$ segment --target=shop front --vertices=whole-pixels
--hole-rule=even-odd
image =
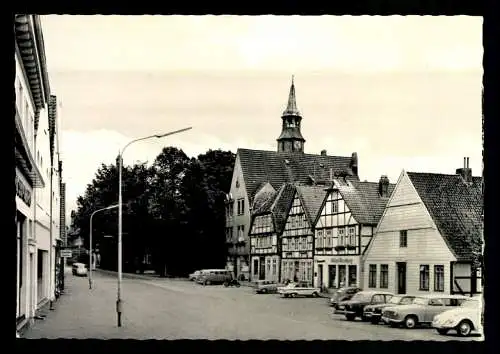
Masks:
[[[316,256],[314,262],[314,286],[329,289],[337,289],[342,287],[351,286],[361,287],[361,277],[360,256],[340,256],[336,257],[328,256]]]

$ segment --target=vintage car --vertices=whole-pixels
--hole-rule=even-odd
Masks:
[[[329,299],[329,303],[332,307],[336,308],[339,302],[345,301],[350,299],[358,292],[362,291],[362,289],[357,287],[342,287],[335,291],[335,292],[331,298]]]
[[[363,320],[368,320],[363,315],[363,311],[365,306],[378,304],[384,304],[388,302],[393,295],[392,293],[385,291],[360,291],[354,295],[351,299],[344,301],[340,302],[335,311],[334,309],[334,313],[339,314],[344,314],[347,320],[351,321],[358,317],[359,317]]]
[[[443,312],[435,316],[432,323],[432,327],[436,329],[438,333],[443,335],[447,334],[449,330],[455,330],[459,336],[469,336],[472,332],[481,333],[483,332],[483,307],[481,298],[471,298],[471,299],[463,302],[460,306]]]
[[[198,270],[190,274],[189,275],[189,280],[192,281],[196,281],[199,276],[201,275],[201,272],[202,271]]]
[[[278,292],[281,296],[286,297],[311,296],[316,297],[320,295],[320,288],[309,287],[307,282],[292,282],[287,285],[283,287],[278,287]]]
[[[452,295],[436,294],[434,295],[423,295],[415,298],[412,304],[392,307],[386,307],[382,313],[382,319],[384,322],[394,326],[404,325],[408,329],[414,328],[420,324],[431,324],[435,316],[451,308],[460,306],[465,301],[470,299],[470,297],[459,295]]]
[[[219,284],[223,284],[233,279],[232,272],[228,270],[222,269],[204,269],[206,270],[201,270],[201,274],[196,278],[196,282],[200,284],[206,285]]]
[[[382,316],[382,312],[384,308],[391,306],[405,305],[413,303],[413,302],[416,297],[412,295],[393,295],[387,303],[380,304],[368,305],[364,308],[363,317],[371,321],[372,324],[378,324],[380,321]]]
[[[277,293],[278,289],[278,285],[277,283],[273,281],[261,280],[257,280],[254,285],[255,287],[255,292],[258,294],[266,294]]]
[[[87,276],[87,268],[86,264],[77,262],[78,263],[73,263],[72,268],[72,274],[78,276]]]

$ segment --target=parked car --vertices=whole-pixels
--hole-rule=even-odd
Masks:
[[[364,308],[363,315],[365,318],[370,320],[374,324],[378,324],[380,321],[382,316],[382,312],[384,308],[391,306],[405,305],[413,303],[413,302],[416,297],[412,295],[393,295],[387,303],[368,305]]]
[[[342,287],[335,291],[335,292],[329,301],[330,306],[336,308],[339,303],[350,299],[357,293],[361,291],[362,291],[362,289],[357,287]]]
[[[472,332],[483,333],[484,315],[482,303],[482,298],[473,298],[463,302],[459,307],[447,310],[435,316],[432,323],[432,327],[436,329],[439,334],[446,335],[451,330],[455,330],[459,336],[469,336]]]
[[[233,279],[231,271],[223,269],[210,269],[206,270],[201,270],[201,274],[198,277],[196,281],[201,284],[205,285],[218,284],[222,284]]]
[[[259,280],[255,282],[255,290],[257,294],[262,294],[277,293],[278,289],[278,284],[273,281]]]
[[[72,268],[72,274],[78,276],[87,276],[87,268],[85,264],[83,263],[73,263]]]
[[[344,301],[340,302],[335,311],[334,309],[334,313],[340,314],[344,314],[347,320],[351,321],[358,317],[359,317],[363,320],[368,320],[363,315],[363,311],[366,305],[384,304],[388,302],[393,295],[392,293],[385,291],[360,291],[354,295],[351,299]]]
[[[192,281],[196,281],[198,277],[201,273],[201,272],[202,271],[198,270],[190,274],[189,275],[189,280]]]
[[[317,297],[320,293],[320,288],[310,287],[307,282],[292,282],[287,285],[283,287],[278,287],[278,292],[281,296],[286,297],[308,296],[312,296]]]
[[[415,298],[412,304],[393,307],[386,307],[382,313],[382,319],[384,322],[394,326],[403,325],[409,329],[414,328],[420,324],[431,324],[435,316],[451,308],[460,306],[465,301],[470,299],[470,297],[459,295],[452,295],[436,294],[434,295],[425,295]]]

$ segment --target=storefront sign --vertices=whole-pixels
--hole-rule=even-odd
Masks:
[[[353,263],[353,259],[351,258],[331,258],[331,262],[334,263],[346,263],[351,264]]]
[[[27,206],[31,206],[31,191],[17,175],[15,176],[16,194]]]

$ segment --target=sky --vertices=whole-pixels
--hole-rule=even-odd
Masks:
[[[191,126],[192,130],[158,140],[149,140],[129,146],[124,155],[124,164],[132,164],[138,161],[152,163],[164,146],[176,146],[192,158],[211,149],[236,150],[240,148],[276,150],[276,141],[281,129],[281,114],[286,106],[291,79],[295,75],[297,105],[303,116],[302,127],[306,153],[318,153],[325,148],[329,155],[348,156],[357,151],[359,162],[359,172],[361,180],[376,181],[384,174],[395,184],[402,170],[453,174],[467,155],[474,175],[481,175],[481,133],[482,41],[482,18],[466,16],[199,16],[92,16],[48,15],[41,18],[51,90],[61,100],[61,155],[67,187],[68,215],[102,163],[113,163],[120,149],[133,138],[172,131]]]

